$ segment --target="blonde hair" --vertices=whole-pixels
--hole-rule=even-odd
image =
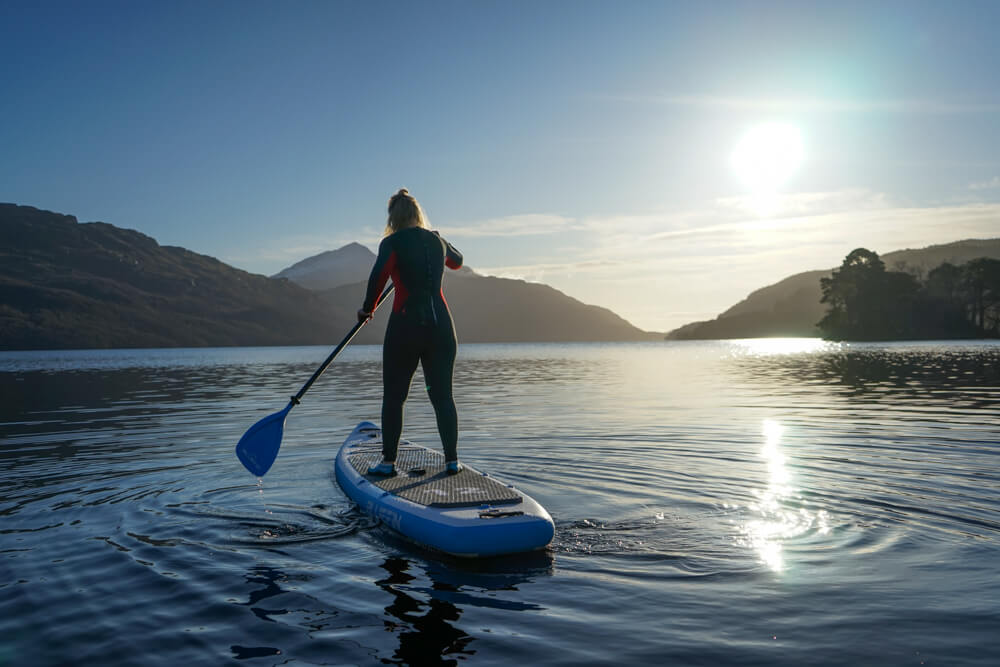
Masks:
[[[388,200],[388,216],[384,236],[387,236],[398,231],[411,227],[428,228],[427,222],[423,211],[416,199],[410,194],[406,188],[402,188]]]

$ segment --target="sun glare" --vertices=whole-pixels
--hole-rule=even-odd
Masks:
[[[769,123],[754,127],[744,135],[735,148],[731,157],[731,165],[740,182],[747,188],[751,197],[751,206],[759,215],[768,216],[776,211],[778,190],[792,177],[803,159],[803,146],[801,134],[797,126],[781,123]]]

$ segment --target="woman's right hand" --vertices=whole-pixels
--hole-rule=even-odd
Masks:
[[[364,310],[365,309],[358,309],[357,314],[358,322],[364,322],[368,320],[372,317],[372,313]]]

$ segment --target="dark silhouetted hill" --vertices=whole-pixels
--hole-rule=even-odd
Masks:
[[[248,273],[209,257],[178,247],[162,246],[144,234],[104,223],[78,223],[74,217],[12,204],[0,204],[0,349],[46,349],[317,344],[334,344],[353,326],[374,254],[356,243],[289,267],[282,274],[310,275],[317,285],[351,276],[351,283],[316,293],[287,278],[276,279]],[[445,290],[454,310],[461,342],[529,341],[625,341],[659,339],[663,335],[644,333],[607,309],[586,305],[548,286],[513,280],[482,277],[467,269],[448,273]],[[384,308],[362,333],[361,341],[380,342],[388,316]]]
[[[11,204],[0,204],[0,349],[40,349],[258,345],[330,343],[346,330],[344,322],[331,320],[328,306],[313,293],[295,284],[241,271],[210,257],[177,247],[162,246],[142,233],[99,222],[80,224],[74,217]]]
[[[460,342],[585,342],[662,340],[663,334],[645,332],[635,327],[608,309],[585,304],[549,286],[517,280],[482,276],[448,271],[443,286],[445,296],[451,310]],[[364,298],[366,283],[361,282],[320,292],[331,308],[340,312],[347,308],[353,313]],[[386,320],[377,316],[374,322],[359,334],[358,341],[370,343],[382,342]]]
[[[446,298],[452,310],[460,342],[575,342],[663,340],[661,334],[643,332],[609,310],[582,303],[546,285],[516,280],[482,276],[465,266],[457,271],[445,270],[443,285]],[[339,317],[353,315],[363,299],[366,286],[365,282],[375,259],[375,254],[356,243],[308,258],[278,273],[305,286],[313,286]],[[378,317],[359,334],[358,341],[372,343],[381,342],[387,318]],[[351,280],[341,283],[345,276],[351,276]]]
[[[669,332],[666,338],[676,340],[742,338],[788,336],[821,336],[816,324],[826,312],[826,307],[821,301],[820,279],[832,275],[832,269],[799,273],[756,291],[712,320],[692,323]],[[945,261],[958,265],[980,257],[1000,258],[1000,239],[973,239],[919,249],[906,249],[883,254],[882,259],[888,269],[911,271],[922,275]]]

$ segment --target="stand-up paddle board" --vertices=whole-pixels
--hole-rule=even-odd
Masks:
[[[531,498],[510,485],[466,466],[457,474],[447,475],[443,454],[406,441],[400,441],[396,463],[396,476],[388,477],[367,475],[368,468],[381,462],[382,434],[377,425],[363,421],[353,430],[339,450],[335,463],[336,480],[345,492],[362,510],[417,544],[460,557],[485,557],[536,550],[548,546],[554,535],[554,524],[547,511]]]

